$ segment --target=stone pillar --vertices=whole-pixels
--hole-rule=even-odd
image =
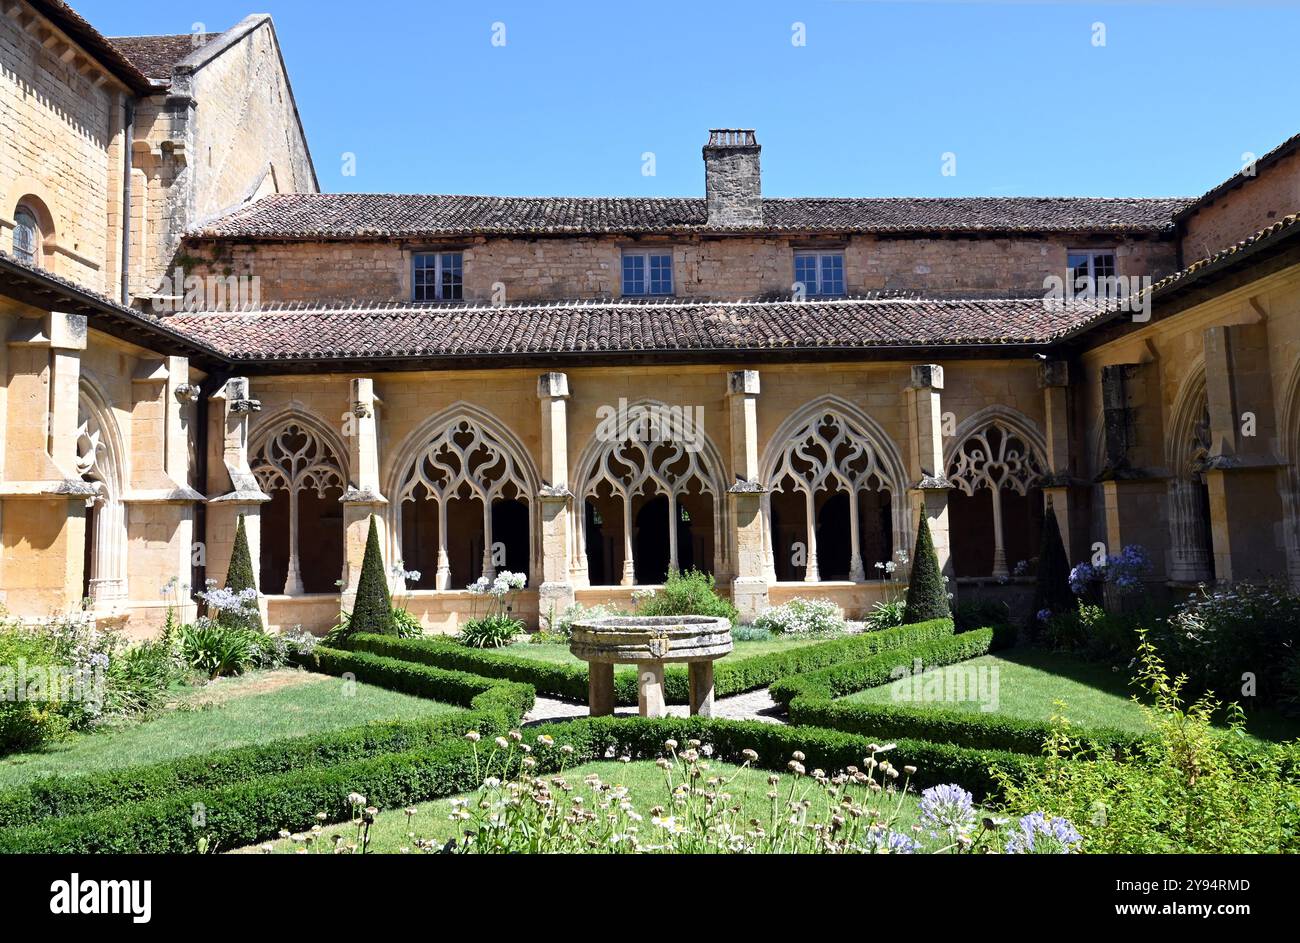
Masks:
[[[557,617],[574,603],[574,585],[571,576],[572,562],[570,557],[576,513],[580,513],[580,502],[575,502],[569,486],[567,419],[568,382],[566,373],[551,372],[540,375],[538,382],[541,422],[541,466],[542,486],[537,498],[541,545],[539,600],[539,615],[549,628],[553,616]],[[612,698],[612,674],[610,681]]]
[[[8,340],[4,478],[0,486],[0,499],[3,503],[0,568],[0,583],[6,607],[18,617],[40,617],[74,608],[82,598],[87,504],[97,492],[77,471],[78,409],[81,352],[86,348],[87,320],[85,316],[51,312],[43,317],[18,319]]]
[[[660,661],[639,663],[638,701],[639,713],[641,717],[658,718],[666,715],[666,704],[664,686],[665,665]]]
[[[1081,558],[1086,548],[1086,529],[1074,525],[1080,510],[1076,494],[1080,483],[1074,478],[1071,452],[1072,436],[1070,398],[1070,370],[1068,361],[1050,360],[1040,364],[1038,381],[1044,400],[1047,475],[1040,483],[1048,508],[1055,514],[1067,559],[1073,561]]]
[[[910,382],[905,392],[906,409],[908,424],[907,472],[911,482],[909,520],[895,523],[896,537],[909,536],[914,544],[915,533],[911,529],[922,513],[926,516],[939,565],[943,573],[951,578],[953,573],[950,544],[947,495],[950,488],[943,462],[944,450],[943,444],[941,395],[944,384],[943,366],[935,364],[912,365]],[[894,548],[907,551],[909,558],[915,546],[910,544]]]
[[[1101,376],[1104,428],[1105,466],[1098,478],[1102,487],[1106,553],[1117,554],[1127,545],[1138,544],[1148,552],[1152,565],[1151,580],[1162,580],[1167,572],[1168,517],[1167,512],[1167,484],[1162,473],[1155,471],[1163,459],[1163,436],[1160,424],[1160,391],[1154,362],[1113,364],[1102,367]]]
[[[344,428],[349,454],[348,466],[350,479],[342,497],[344,528],[344,565],[340,580],[343,587],[343,607],[350,610],[359,579],[368,535],[371,515],[375,516],[381,547],[387,546],[383,510],[387,502],[380,489],[377,421],[381,400],[375,395],[373,379],[367,378],[352,378],[349,412],[344,416]],[[405,578],[399,574],[389,574],[392,590],[399,592],[405,590]],[[393,548],[393,561],[400,557],[401,548]]]
[[[689,699],[689,711],[691,715],[711,717],[713,713],[715,691],[713,663],[711,659],[689,662],[688,671]]]
[[[148,603],[160,613],[168,603],[181,600],[180,618],[185,619],[193,615],[187,602],[194,543],[194,505],[204,497],[189,485],[188,410],[197,397],[197,388],[188,382],[189,370],[187,357],[171,357],[141,362],[132,379],[130,481],[122,498],[126,506],[126,539],[133,545],[156,547],[162,534],[166,537],[161,559],[153,558],[152,568],[131,585],[131,596],[136,603]],[[179,590],[168,600],[160,599],[158,588],[175,578]]]
[[[764,516],[762,506],[765,485],[761,482],[758,453],[757,401],[760,391],[760,376],[758,370],[739,370],[728,374],[729,431],[731,467],[733,482],[728,489],[727,499],[735,537],[735,576],[732,582],[732,599],[738,610],[742,622],[751,621],[767,607],[769,587],[765,563]]]
[[[1216,579],[1225,581],[1276,578],[1287,575],[1283,501],[1278,488],[1278,472],[1286,464],[1280,452],[1269,362],[1269,340],[1266,322],[1211,327],[1204,331],[1206,386],[1211,445],[1204,474],[1210,497],[1210,521]]]
[[[599,716],[612,716],[615,711],[615,667],[613,663],[591,661],[589,665],[589,715],[594,717]]]
[[[260,587],[261,506],[271,500],[261,489],[249,466],[249,422],[251,414],[261,409],[261,402],[251,398],[248,378],[236,377],[230,379],[217,391],[210,395],[209,427],[209,489],[205,556],[207,580],[224,587],[239,517],[244,518],[254,576]]]

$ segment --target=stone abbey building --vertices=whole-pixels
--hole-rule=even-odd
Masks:
[[[504,568],[528,574],[523,613],[531,623],[574,601],[623,603],[675,567],[710,570],[746,616],[801,594],[828,597],[858,615],[889,590],[883,563],[910,546],[923,513],[957,594],[1013,590],[1032,566],[1044,514],[1056,515],[1073,561],[1138,543],[1151,555],[1153,587],[1300,575],[1300,135],[1197,199],[772,199],[761,196],[760,146],[752,130],[712,130],[703,149],[704,198],[566,198],[321,194],[270,18],[252,16],[222,34],[105,38],[61,0],[2,0],[0,40],[0,592],[10,613],[33,618],[87,603],[96,616],[135,635],[155,630],[171,598],[166,584],[223,581],[238,517],[246,520],[269,625],[327,629],[355,586],[369,518],[377,518],[396,594],[430,628],[453,629],[473,608],[466,584]],[[1142,289],[1123,298],[1075,297],[1074,286],[1106,283]]]

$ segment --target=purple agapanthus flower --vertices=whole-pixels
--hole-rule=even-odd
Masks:
[[[956,784],[944,784],[927,789],[922,792],[920,806],[920,821],[922,826],[935,836],[942,832],[954,839],[969,834],[974,827],[976,816],[972,794]]]
[[[873,828],[868,833],[863,848],[867,853],[880,854],[884,853],[893,854],[915,854],[920,850],[921,844],[907,834],[888,829]]]
[[[1082,837],[1067,818],[1052,817],[1041,811],[1037,811],[1022,817],[1006,842],[1005,849],[1008,854],[1067,854],[1076,853]]]

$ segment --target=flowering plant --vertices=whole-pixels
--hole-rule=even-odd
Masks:
[[[776,634],[806,636],[833,634],[844,630],[845,624],[838,606],[832,600],[797,597],[784,604],[766,609],[752,622],[755,628]]]
[[[1104,561],[1096,565],[1087,562],[1076,565],[1071,571],[1069,579],[1071,588],[1076,594],[1081,596],[1088,592],[1091,585],[1099,582],[1110,583],[1126,594],[1138,592],[1142,589],[1143,581],[1150,573],[1152,566],[1148,553],[1139,545],[1126,545],[1120,554],[1107,556]]]

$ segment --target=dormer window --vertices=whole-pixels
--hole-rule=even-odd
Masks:
[[[36,265],[41,248],[41,232],[35,214],[25,207],[20,206],[15,213],[15,226],[13,234],[13,255],[21,262]]]
[[[803,286],[804,294],[809,297],[833,297],[845,295],[844,256],[841,251],[807,251],[801,250],[795,252],[794,264],[795,276],[795,283]]]
[[[413,299],[418,302],[445,301],[458,301],[463,299],[463,257],[461,252],[444,252],[440,253],[418,253],[413,256]]]
[[[1068,250],[1068,263],[1071,283],[1076,289],[1082,288],[1081,279],[1091,279],[1083,284],[1092,286],[1095,291],[1098,287],[1101,279],[1112,278],[1118,274],[1114,248],[1092,250]]]
[[[672,255],[671,251],[657,250],[625,250],[622,259],[622,296],[671,296],[674,292]]]

